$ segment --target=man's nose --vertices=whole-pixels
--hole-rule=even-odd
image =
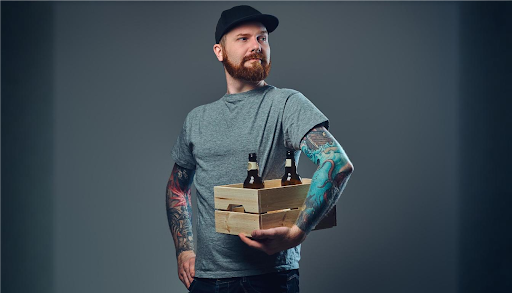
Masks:
[[[256,36],[255,38],[251,38],[251,47],[252,47],[251,51],[253,52],[257,51],[255,52],[261,52],[261,45],[258,40]]]

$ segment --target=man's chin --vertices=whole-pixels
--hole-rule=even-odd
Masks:
[[[259,64],[253,64],[249,66],[248,66],[244,64],[243,69],[239,67],[238,68],[234,68],[230,70],[227,70],[230,75],[235,78],[238,79],[250,82],[258,82],[265,79],[268,75],[269,74],[265,74],[266,69],[262,66]]]
[[[245,62],[244,67],[248,70],[252,70],[259,71],[264,70],[262,65],[260,64],[253,64],[253,62]],[[258,63],[256,62],[254,62],[254,63]]]

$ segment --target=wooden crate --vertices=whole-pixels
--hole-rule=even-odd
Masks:
[[[267,180],[263,189],[248,189],[244,188],[242,183],[214,187],[215,219],[217,232],[237,235],[242,232],[249,236],[253,230],[261,229],[265,229],[284,226],[291,228],[296,221],[308,192],[312,180],[304,177],[302,185],[281,186],[281,179]],[[328,228],[336,226],[336,207],[334,207],[322,220],[315,229],[316,230]]]

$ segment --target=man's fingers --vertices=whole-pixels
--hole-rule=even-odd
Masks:
[[[187,271],[187,276],[190,284],[192,283],[194,279],[192,275],[190,270]]]
[[[264,229],[262,230],[254,230],[251,235],[254,239],[271,239],[275,238],[276,234],[276,230],[274,229]]]
[[[190,283],[188,278],[185,272],[186,271],[182,271],[181,276],[181,278],[180,278],[188,290],[189,286],[190,288]]]
[[[242,241],[249,246],[260,250],[265,251],[265,247],[262,243],[249,239],[244,233],[240,233],[239,236]]]
[[[187,281],[188,279],[189,284],[191,283],[193,279],[190,273],[190,264],[189,260],[188,260],[184,262],[183,265],[184,270]],[[188,289],[188,286],[187,287]]]
[[[195,273],[195,254],[191,251],[183,251],[178,257],[178,274],[179,278],[181,281],[186,287],[188,289],[192,283],[194,279]]]
[[[193,279],[195,276],[195,258],[192,258],[190,261],[190,274]]]

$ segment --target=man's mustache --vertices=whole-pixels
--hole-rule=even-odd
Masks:
[[[243,62],[250,61],[248,60],[255,59],[259,59],[263,62],[261,63],[266,63],[267,61],[264,55],[260,53],[255,53],[248,56],[244,57]]]

